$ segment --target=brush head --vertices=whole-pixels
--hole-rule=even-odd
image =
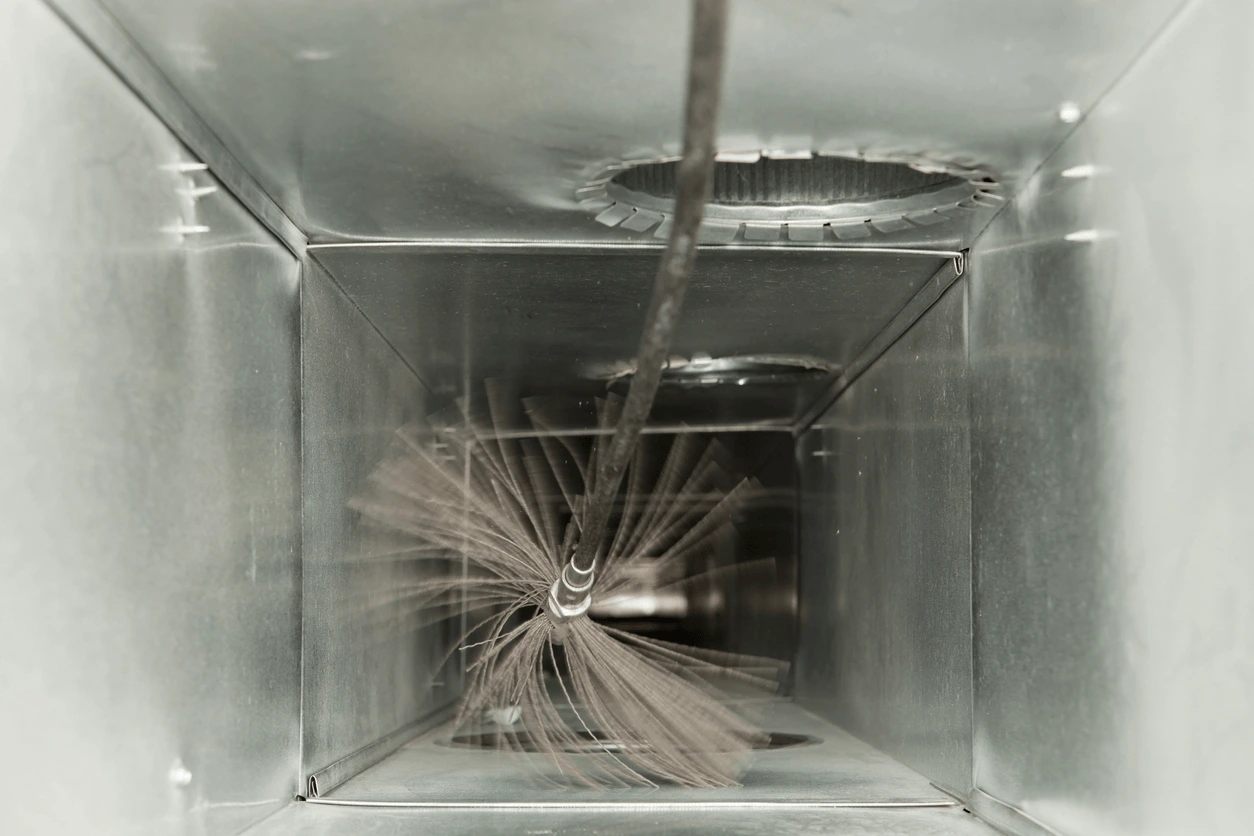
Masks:
[[[518,433],[519,411],[497,386],[488,385],[487,417],[466,412],[428,428],[405,427],[353,506],[367,519],[415,540],[415,553],[450,566],[448,572],[422,585],[420,605],[452,614],[470,613],[458,646],[474,653],[456,723],[468,728],[517,705],[530,751],[539,751],[566,779],[590,786],[677,784],[699,788],[736,784],[749,752],[765,739],[758,721],[768,698],[776,694],[787,668],[786,663],[665,642],[627,632],[588,616],[594,605],[628,593],[643,575],[652,579],[655,590],[684,589],[707,580],[719,548],[733,533],[732,520],[755,486],[729,477],[723,448],[696,435],[678,434],[657,463],[641,448],[629,468],[613,524],[598,547],[594,571],[560,580],[582,528],[583,500],[595,486],[598,459],[608,435],[581,438],[558,432],[539,403],[526,403],[527,434]],[[598,405],[602,424],[609,428],[621,405],[612,398]],[[497,737],[501,749],[521,750],[508,732]],[[572,587],[583,596],[573,602],[562,594]],[[589,752],[588,740],[608,742]]]

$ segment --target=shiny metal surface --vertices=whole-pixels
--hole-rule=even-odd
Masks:
[[[0,830],[14,834],[234,834],[287,803],[296,789],[299,737],[299,453],[298,266],[294,258],[204,172],[173,172],[171,163],[193,161],[181,144],[44,4],[31,0],[0,3],[0,344],[0,630],[5,638],[0,657]]]
[[[536,836],[643,836],[650,834],[694,836],[717,833],[729,836],[832,836],[995,836],[995,832],[971,815],[953,808],[931,809],[847,809],[801,810],[792,809],[742,810],[697,809],[680,813],[643,806],[634,809],[562,811],[510,810],[428,810],[330,807],[316,804],[294,804],[248,833],[252,836],[353,836],[366,832],[378,836],[482,836],[529,834]]]
[[[333,0],[278,4],[251,0],[104,0],[187,99],[302,229],[319,239],[478,238],[632,240],[638,232],[604,228],[579,203],[578,189],[609,163],[674,154],[679,138],[686,7],[663,0],[622,4],[416,2],[387,0],[346,8]],[[1066,102],[1082,115],[1180,1],[1017,3],[977,0],[941,4],[904,0],[866,4],[741,0],[734,9],[719,148],[726,152],[912,154],[987,166],[1013,189],[1073,127],[1059,116]],[[851,241],[936,242],[966,240],[988,221],[987,208],[951,225],[916,226]]]
[[[833,372],[813,401],[800,412],[792,430],[799,435],[807,430],[830,408],[831,404],[933,306],[965,270],[968,255],[959,253],[935,273],[928,281],[866,345],[842,368]]]
[[[836,727],[788,702],[773,706],[764,722],[768,730],[816,736],[822,743],[788,750],[756,752],[740,787],[695,790],[677,787],[589,790],[582,787],[560,787],[556,771],[546,781],[540,756],[508,756],[499,752],[456,748],[440,744],[452,735],[448,727],[413,742],[323,797],[328,801],[380,804],[449,805],[539,804],[552,805],[660,804],[688,808],[717,803],[749,807],[765,804],[952,804],[954,799],[930,785],[927,779]]]
[[[996,799],[981,790],[974,790],[967,802],[967,809],[984,821],[995,827],[1000,831],[1018,836],[1058,836],[1058,831],[1046,826],[1017,808]]]
[[[310,799],[317,799],[324,790],[330,790],[377,763],[420,735],[430,731],[448,720],[456,710],[456,704],[449,704],[374,741],[307,775],[301,791]]]
[[[305,237],[185,100],[145,52],[97,0],[45,0],[124,81],[147,106],[186,144],[197,159],[207,164],[216,178],[252,212],[294,255],[301,256],[306,242]]]
[[[972,258],[970,319],[976,639],[975,777],[978,789],[1065,834],[1247,834],[1251,826],[1247,795],[1254,749],[1254,515],[1254,380],[1253,285],[1246,239],[1254,214],[1241,178],[1254,133],[1254,81],[1247,56],[1254,43],[1254,12],[1247,2],[1195,2],[1105,98],[979,242]]]
[[[303,581],[303,773],[308,776],[366,748],[377,759],[388,752],[374,745],[455,699],[460,689],[455,670],[445,679],[439,668],[455,637],[447,623],[432,624],[404,592],[430,571],[409,554],[396,554],[394,544],[360,525],[359,517],[346,506],[384,454],[396,428],[425,416],[426,391],[414,374],[316,263],[306,260],[302,283],[303,465],[302,471],[304,534]],[[330,774],[321,783],[334,782]]]
[[[723,632],[723,646],[730,651],[789,661],[794,660],[797,650],[798,505],[797,474],[791,432],[723,435],[717,437],[744,465],[744,475],[751,475],[761,487],[761,493],[749,503],[736,524],[737,537],[734,547],[738,562],[760,561],[752,566],[720,578],[717,585],[722,611],[710,613],[716,617],[712,628]],[[699,602],[694,602],[693,611],[700,610]]]
[[[801,498],[800,635],[795,690],[799,701],[961,796],[971,788],[971,708],[972,704],[969,443],[964,284],[960,280],[837,400],[800,442]]]
[[[634,356],[659,252],[651,250],[573,252],[530,247],[463,252],[415,246],[316,249],[316,257],[443,401],[460,394],[464,381],[497,376],[515,381],[525,393],[556,392],[585,397],[605,394],[606,381],[596,379],[608,367],[629,363]],[[795,252],[733,254],[704,250],[698,259],[671,352],[685,357],[766,354],[808,355],[840,365],[853,358],[932,276],[942,261],[929,255]],[[826,383],[821,377],[813,381],[738,385],[733,381],[698,390],[663,387],[651,417],[656,423],[725,424],[764,423],[787,427]]]

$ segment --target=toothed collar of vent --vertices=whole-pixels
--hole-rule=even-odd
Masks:
[[[729,243],[739,237],[746,242],[855,240],[940,224],[1000,205],[1002,185],[991,172],[975,163],[903,153],[828,153],[807,151],[722,151],[718,152],[714,191],[705,211],[700,240],[707,243]],[[659,154],[601,164],[575,193],[580,205],[601,223],[664,239],[669,235],[674,201],[669,195],[677,155]]]

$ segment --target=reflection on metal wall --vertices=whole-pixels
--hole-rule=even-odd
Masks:
[[[438,668],[454,636],[445,624],[430,624],[429,613],[415,607],[413,583],[429,572],[413,555],[367,529],[347,504],[385,453],[396,428],[424,416],[425,388],[315,261],[306,261],[302,297],[303,367],[304,613],[303,763],[306,774],[314,773],[417,722],[457,694],[456,682],[442,679]]]
[[[0,282],[0,633],[5,637],[0,656],[0,828],[7,833],[235,833],[286,803],[295,791],[299,736],[298,263],[202,171],[174,171],[188,156],[176,140],[42,3],[24,0],[0,5]]]
[[[431,247],[336,247],[316,250],[317,257],[441,399],[460,393],[464,375],[473,381],[496,376],[518,381],[527,394],[553,390],[592,397],[606,393],[605,371],[633,361],[659,255],[659,250],[565,250],[539,247],[485,248],[470,252]],[[709,249],[699,256],[671,352],[684,358],[774,355],[816,358],[840,366],[852,360],[931,277],[946,259],[930,254],[756,252],[728,254]],[[757,423],[785,427],[816,398],[825,381],[822,373],[803,380],[758,381],[754,375],[678,386],[663,384],[652,412],[653,424],[719,425]]]
[[[795,460],[792,454],[792,433],[724,433],[720,438],[738,457],[745,475],[752,475],[762,489],[739,516],[736,524],[737,536],[735,547],[738,561],[748,566],[722,582],[726,599],[727,648],[733,651],[792,661],[796,652],[798,554],[796,540],[798,511]]]
[[[802,481],[800,647],[796,678],[797,698],[950,789],[965,795],[971,783],[971,585],[968,409],[963,280],[959,280],[903,337],[839,398],[798,444]]]
[[[384,0],[355,4],[349,15],[342,0],[179,0],[104,0],[214,130],[301,227],[318,238],[390,239],[633,240],[639,236],[626,225],[607,229],[579,201],[582,187],[614,161],[647,159],[678,148],[686,13],[672,0],[637,0],[631,4],[485,0],[473,4]],[[718,147],[728,151],[918,154],[987,166],[1012,180],[1030,173],[1068,129],[1058,112],[1067,99],[1087,109],[1180,0],[1022,3],[980,0],[862,2],[737,0],[732,11]],[[914,226],[859,241],[951,244],[985,224],[988,215],[978,211],[970,221]]]
[[[1254,215],[1242,177],[1254,135],[1254,77],[1248,57],[1254,42],[1254,11],[1246,2],[1195,2],[1107,97],[979,243],[973,262],[970,329],[973,382],[973,527],[976,570],[976,785],[989,795],[1066,834],[1249,833],[1246,792],[1254,749],[1254,425],[1254,338],[1248,236]]]
[[[676,643],[760,656],[790,662],[796,650],[796,579],[797,575],[795,470],[790,432],[736,432],[707,436],[721,451],[718,457],[732,480],[750,479],[754,487],[743,497],[727,537],[721,539],[703,564],[689,563],[687,571],[706,575],[677,587],[644,566],[634,587],[635,594],[592,603],[594,617],[619,618],[618,627]],[[643,449],[667,450],[675,436],[644,435]]]

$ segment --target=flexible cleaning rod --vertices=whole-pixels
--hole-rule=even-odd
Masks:
[[[548,611],[558,621],[580,615],[590,607],[597,554],[607,531],[611,510],[623,476],[653,405],[695,259],[697,238],[713,180],[718,106],[721,96],[727,21],[727,0],[693,0],[682,158],[678,163],[675,212],[667,244],[656,278],[628,394],[606,455],[599,462],[591,497],[585,501],[579,539],[569,560],[549,596]]]

